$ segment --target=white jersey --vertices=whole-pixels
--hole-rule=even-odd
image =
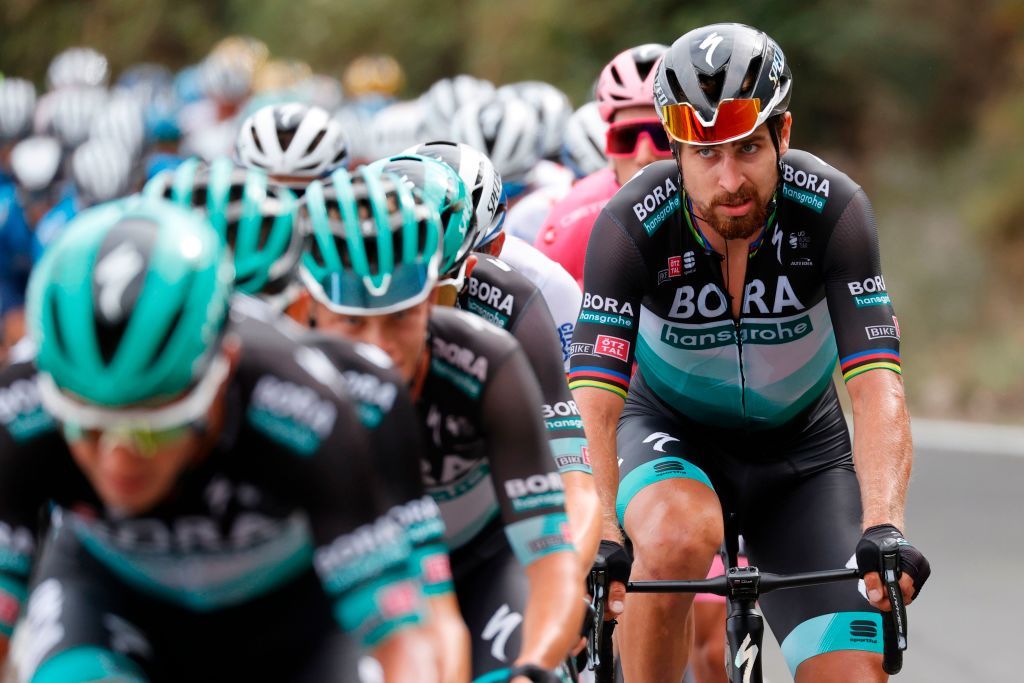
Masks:
[[[532,244],[544,223],[553,206],[568,194],[575,178],[571,171],[560,165],[543,159],[534,168],[527,177],[529,186],[528,193],[508,210],[504,225],[505,231]]]
[[[560,265],[526,242],[512,235],[506,235],[506,240],[500,255],[500,259],[528,278],[541,292],[555,322],[557,332],[562,343],[563,359],[568,372],[568,352],[582,302],[582,292],[576,280]]]

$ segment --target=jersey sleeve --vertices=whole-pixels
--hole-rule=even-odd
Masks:
[[[554,264],[550,271],[546,280],[541,286],[541,292],[554,321],[554,325],[562,352],[563,368],[566,374],[569,370],[569,349],[573,339],[575,327],[579,314],[582,302],[582,292],[578,283],[565,269],[558,264]]]
[[[514,326],[510,330],[519,342],[537,378],[542,394],[541,412],[544,422],[551,453],[559,473],[576,471],[592,474],[586,448],[587,444],[580,415],[567,384],[563,363],[559,353],[560,341],[555,336],[552,318],[545,301],[539,294],[535,294],[525,305]]]
[[[570,388],[593,387],[610,391],[625,399],[629,384],[637,337],[646,268],[637,245],[606,207],[597,220],[588,245],[584,279],[584,296],[570,351]]]
[[[883,369],[901,373],[900,350],[900,330],[881,270],[876,223],[872,207],[863,190],[858,190],[845,208],[836,225],[824,253],[823,266],[828,306],[835,334],[844,382],[873,369]]]
[[[523,407],[542,405],[540,391],[523,351],[515,348],[489,378],[483,399],[482,418],[487,438],[492,480],[500,508],[506,536],[518,560],[524,567],[550,553],[573,551],[564,503],[565,496],[562,480],[550,456],[544,429],[538,410]]]
[[[338,401],[333,427],[316,452],[289,483],[301,495],[310,517],[315,547],[314,566],[332,603],[335,617],[344,630],[353,634],[366,648],[374,648],[397,630],[423,622],[422,587],[412,563],[412,546],[408,533],[389,513],[389,503],[402,497],[392,480],[381,476],[373,465],[370,440],[348,402]]]

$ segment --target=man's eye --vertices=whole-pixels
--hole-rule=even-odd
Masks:
[[[708,159],[712,157],[715,152],[713,149],[706,147],[700,147],[695,153],[701,158]]]
[[[747,154],[751,154],[756,153],[759,149],[759,145],[755,143],[746,143],[741,148],[741,152]]]

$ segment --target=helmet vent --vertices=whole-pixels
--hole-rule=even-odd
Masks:
[[[757,78],[760,71],[763,59],[759,56],[751,60],[746,73],[740,87],[739,94],[746,96],[752,93],[757,82]]]
[[[253,124],[250,129],[250,135],[253,140],[257,150],[261,154],[265,154],[265,152],[260,141],[260,138],[255,128],[255,125]]]
[[[155,364],[162,356],[164,352],[174,335],[180,323],[185,311],[185,306],[183,303],[178,309],[171,321],[165,333],[150,359],[150,365]],[[189,276],[190,281],[194,276],[194,274]],[[187,287],[191,288],[191,282]]]
[[[665,75],[671,92],[678,100],[683,101],[685,100],[684,91],[675,72],[675,70],[666,66],[665,71]]]
[[[326,129],[321,129],[317,134],[310,143],[306,150],[306,155],[312,154],[323,139],[326,133]]]
[[[698,74],[698,80],[702,91],[711,103],[718,103],[722,94],[726,74],[726,70],[719,70],[716,74],[709,76],[702,74]]]
[[[50,298],[50,313],[52,320],[51,328],[54,333],[54,340],[60,354],[66,357],[68,354],[68,347],[66,346],[59,315],[57,310],[58,304],[58,299],[55,295]]]

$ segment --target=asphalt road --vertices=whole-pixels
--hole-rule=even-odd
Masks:
[[[928,556],[934,571],[924,592],[909,610],[909,646],[902,674],[892,679],[895,683],[985,683],[1024,681],[1024,464],[1024,430],[923,422],[915,424],[915,465],[908,498],[906,535]],[[792,680],[777,648],[766,635],[764,668],[767,682],[782,683]]]

